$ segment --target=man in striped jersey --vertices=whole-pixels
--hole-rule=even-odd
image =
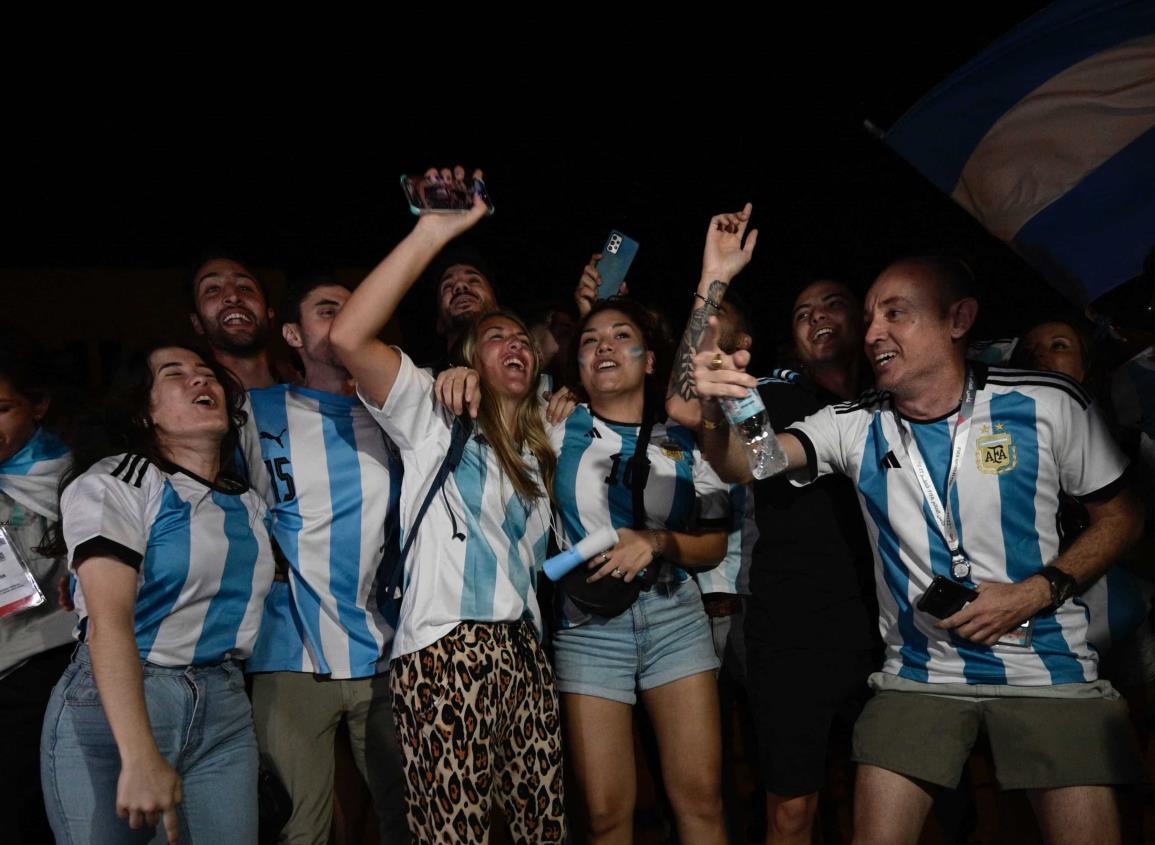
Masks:
[[[329,839],[332,811],[335,731],[343,721],[348,729],[355,760],[372,793],[383,843],[409,842],[404,812],[404,784],[393,724],[385,656],[394,632],[379,610],[376,591],[379,571],[396,553],[396,510],[400,489],[400,464],[391,445],[354,395],[349,376],[329,345],[329,326],[351,292],[333,276],[317,275],[294,280],[287,291],[283,335],[300,356],[306,377],[303,386],[284,385],[249,391],[253,419],[245,432],[245,447],[255,488],[265,496],[273,516],[272,533],[287,563],[287,573],[272,586],[258,643],[247,669],[254,674],[253,701],[258,740],[293,797],[293,814],[281,838],[289,843],[325,843]]]
[[[954,787],[981,727],[989,736],[1001,786],[1028,790],[1048,842],[1118,842],[1120,834],[1111,784],[1132,782],[1140,776],[1124,707],[1108,684],[1097,680],[1095,651],[1086,645],[1087,613],[1069,598],[1104,571],[1142,529],[1135,503],[1122,485],[1125,462],[1079,387],[1063,376],[966,364],[963,350],[978,309],[960,263],[925,257],[897,262],[882,273],[866,296],[866,346],[878,387],[854,402],[824,408],[780,434],[779,444],[799,484],[836,471],[854,481],[874,547],[880,626],[887,648],[884,669],[870,678],[876,693],[855,727],[855,760],[860,763],[855,804],[857,841],[915,843],[937,787]],[[742,396],[755,380],[738,370],[747,360],[707,348],[694,359],[698,393],[706,397]],[[1060,555],[1055,519],[1060,490],[1085,501],[1092,521],[1085,533]],[[726,478],[745,470],[746,459],[737,438],[703,427],[704,452]],[[940,575],[939,590],[976,589],[971,601],[941,620],[918,606]],[[707,403],[710,420],[719,413]]]

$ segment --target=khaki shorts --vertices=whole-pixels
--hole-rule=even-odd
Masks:
[[[852,759],[942,787],[955,788],[981,730],[989,737],[998,781],[1003,789],[1061,788],[1070,786],[1132,784],[1143,780],[1143,768],[1137,753],[1126,706],[1106,682],[1067,685],[1070,697],[1055,697],[1061,687],[1046,688],[1050,695],[1013,695],[1024,688],[985,687],[968,697],[961,685],[923,684],[875,674],[870,680],[878,692],[867,704],[855,726]]]

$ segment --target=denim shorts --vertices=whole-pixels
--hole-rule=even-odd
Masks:
[[[257,842],[257,778],[258,756],[251,711],[240,667],[233,661],[208,666],[171,668],[142,663],[145,700],[152,731],[160,752],[182,778],[183,801],[178,810],[182,842],[224,844]],[[95,682],[87,646],[82,643],[54,689],[46,712],[41,744],[41,769],[46,806],[56,840],[63,845],[86,843],[165,843],[164,824],[134,831],[116,813],[117,785],[121,767],[118,747],[106,717]]]
[[[632,704],[636,702],[636,689],[647,690],[703,672],[717,670],[719,663],[714,648],[711,630],[696,582],[689,580],[684,582],[660,583],[642,593],[630,609],[611,619],[596,617],[580,626],[556,631],[554,643],[554,667],[559,692],[587,695]]]

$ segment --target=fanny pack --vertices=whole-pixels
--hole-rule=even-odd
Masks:
[[[659,561],[655,560],[630,582],[610,576],[591,583],[587,581],[591,571],[584,565],[579,565],[564,576],[560,582],[566,596],[578,610],[584,613],[605,618],[614,618],[629,609],[643,590],[648,590],[652,587],[659,569]],[[647,397],[643,409],[643,417],[634,452],[628,463],[628,473],[623,473],[622,483],[629,477],[632,500],[633,528],[640,531],[646,529],[646,517],[644,494],[650,468],[647,452],[654,420],[653,402]]]

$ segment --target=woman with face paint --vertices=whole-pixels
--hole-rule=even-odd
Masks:
[[[586,800],[591,843],[631,842],[636,791],[632,710],[639,694],[656,729],[665,783],[675,814],[681,842],[720,843],[725,841],[720,784],[719,714],[714,671],[718,665],[699,590],[686,569],[714,566],[725,555],[730,492],[699,455],[691,430],[652,423],[647,448],[648,474],[633,460],[644,420],[661,407],[663,381],[654,376],[659,334],[655,315],[629,299],[613,298],[592,308],[577,330],[575,357],[582,387],[589,400],[551,433],[559,455],[555,495],[568,545],[608,526],[617,530],[620,542],[591,559],[585,572],[590,583],[607,578],[630,582],[642,576],[649,585],[629,608],[610,619],[581,610],[573,596],[560,589],[562,621],[555,639],[555,662],[571,758]],[[644,484],[644,529],[636,528],[633,485]]]

